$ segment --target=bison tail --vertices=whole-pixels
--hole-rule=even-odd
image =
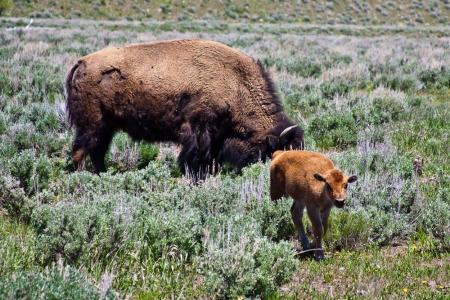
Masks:
[[[66,107],[67,116],[70,126],[70,128],[73,124],[73,117],[71,109],[71,102],[78,96],[74,93],[73,84],[73,77],[75,72],[81,63],[81,61],[78,61],[69,71],[66,76],[65,81],[65,87]]]

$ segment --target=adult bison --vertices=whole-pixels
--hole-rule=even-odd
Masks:
[[[201,177],[215,169],[217,163],[228,162],[238,170],[247,165],[269,156],[276,150],[287,148],[303,149],[303,131],[287,118],[277,97],[273,83],[259,62],[239,51],[217,42],[202,40],[174,40],[132,45],[120,48],[107,48],[81,58],[70,70],[66,79],[67,106],[69,118],[77,131],[73,146],[73,157],[76,168],[89,155],[97,173],[105,170],[104,157],[115,131],[123,130],[136,139],[143,139],[150,142],[161,141],[171,141],[182,145],[178,161],[183,172],[191,171]]]

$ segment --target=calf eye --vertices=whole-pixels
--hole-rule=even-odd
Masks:
[[[347,183],[345,184],[344,185],[344,189],[347,189],[348,185]]]

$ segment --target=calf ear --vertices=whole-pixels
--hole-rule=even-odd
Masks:
[[[318,180],[319,181],[327,182],[326,181],[326,180],[321,174],[317,173],[315,173],[314,176],[314,178]]]
[[[355,175],[353,175],[349,177],[347,181],[348,183],[352,183],[356,181],[357,181],[357,176]]]
[[[266,138],[266,142],[268,147],[271,151],[269,152],[272,152],[278,149],[279,142],[279,138],[277,136],[273,135],[268,135]]]

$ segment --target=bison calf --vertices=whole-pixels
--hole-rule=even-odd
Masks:
[[[311,222],[315,241],[315,247],[321,250],[315,250],[314,255],[317,260],[323,259],[322,240],[327,231],[329,214],[333,205],[342,208],[347,194],[347,189],[348,183],[356,182],[357,176],[346,176],[341,170],[336,169],[332,161],[322,154],[306,151],[276,151],[273,155],[273,159],[270,170],[270,185],[271,199],[276,200],[284,196],[286,197],[291,196],[294,200],[291,210],[291,214],[299,236],[299,240],[304,250],[310,249],[309,241],[306,235],[302,220],[303,213],[305,206]]]

